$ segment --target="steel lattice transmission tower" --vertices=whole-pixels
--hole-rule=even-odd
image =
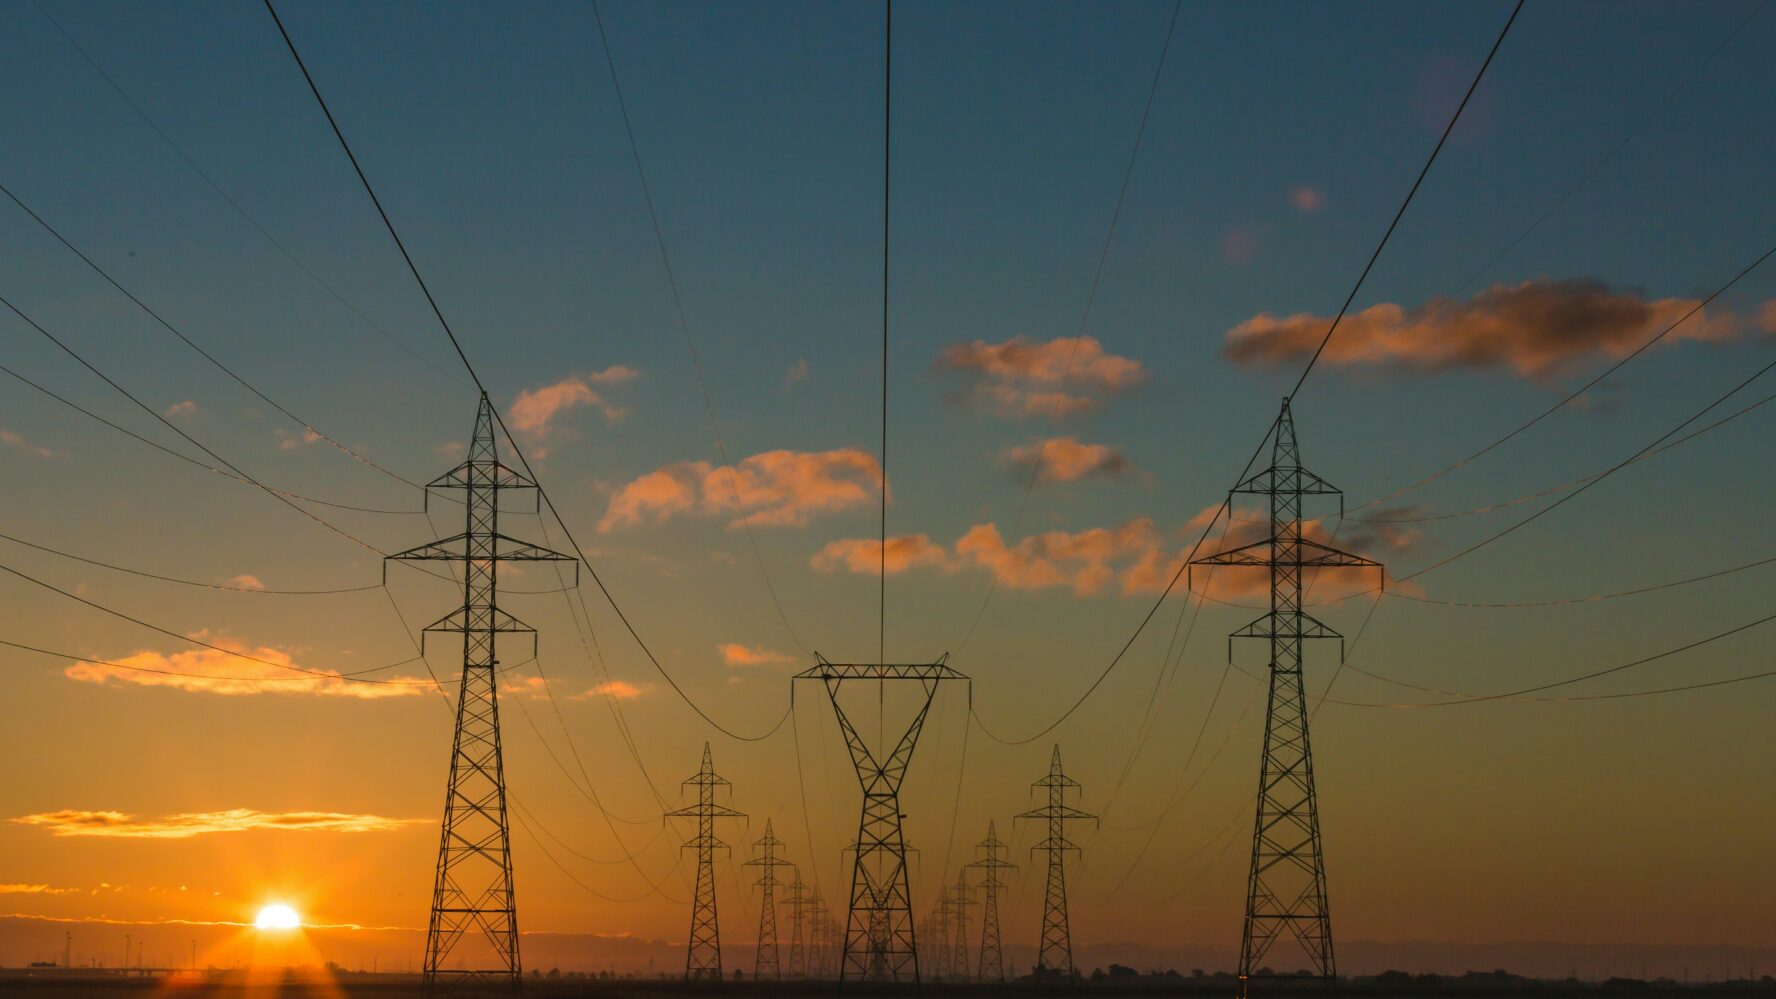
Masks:
[[[967,909],[976,904],[970,897],[964,870],[959,870],[957,880],[948,897],[950,909],[949,922],[950,953],[946,961],[952,976],[959,981],[970,980],[969,961]]]
[[[1232,638],[1255,638],[1269,642],[1269,693],[1239,970],[1239,996],[1244,997],[1266,954],[1285,931],[1298,942],[1319,977],[1328,985],[1336,984],[1336,969],[1308,728],[1309,716],[1303,682],[1303,641],[1342,637],[1302,610],[1304,573],[1309,569],[1381,566],[1378,562],[1331,547],[1303,535],[1302,505],[1304,496],[1340,495],[1339,490],[1301,466],[1289,399],[1285,397],[1275,426],[1272,465],[1238,483],[1233,492],[1269,496],[1271,537],[1198,559],[1194,564],[1269,568],[1271,605],[1269,613],[1232,634]]]
[[[1096,820],[1096,816],[1065,804],[1066,793],[1080,791],[1080,784],[1064,775],[1058,743],[1053,749],[1050,771],[1044,778],[1033,783],[1032,788],[1046,790],[1048,800],[1043,807],[1022,813],[1015,818],[1038,819],[1048,822],[1046,837],[1032,847],[1032,852],[1042,851],[1047,853],[1047,880],[1037,972],[1048,971],[1072,979],[1074,972],[1072,963],[1065,874],[1065,855],[1070,852],[1079,853],[1079,848],[1065,837],[1065,823],[1074,820]]]
[[[789,956],[786,978],[797,980],[808,977],[809,958],[806,919],[811,902],[806,885],[802,881],[798,868],[793,873],[785,905],[789,908],[791,924]]]
[[[457,987],[491,987],[519,992],[521,969],[497,693],[497,639],[500,634],[529,633],[534,644],[534,631],[497,607],[497,568],[503,561],[574,561],[578,558],[509,538],[499,532],[500,492],[536,488],[530,479],[499,461],[491,403],[483,392],[466,460],[427,485],[427,499],[433,489],[461,490],[466,522],[463,532],[387,557],[392,560],[461,562],[463,605],[425,629],[425,633],[448,632],[463,635],[463,658],[450,767],[423,969],[425,995]],[[480,938],[483,945],[459,953],[465,937]],[[445,967],[455,955],[457,967]]]
[[[697,875],[687,953],[686,980],[723,981],[714,866],[714,855],[717,850],[725,850],[729,847],[715,835],[714,824],[717,819],[744,817],[745,813],[715,802],[717,788],[731,788],[731,782],[715,773],[709,744],[705,743],[699,772],[682,782],[681,787],[696,787],[698,803],[665,813],[667,817],[684,817],[697,819],[697,833],[682,846],[697,852]]]
[[[742,866],[760,868],[760,874],[755,884],[760,888],[762,896],[754,976],[755,980],[779,980],[781,976],[778,944],[775,889],[785,884],[776,877],[777,869],[786,867],[794,870],[795,864],[780,857],[777,851],[785,844],[774,836],[771,819],[767,819],[764,837],[754,843],[756,853],[754,859],[745,862]],[[801,928],[800,914],[793,915],[792,958],[792,976],[795,969],[795,953]],[[797,872],[793,887],[798,889],[802,886]]]
[[[1008,885],[998,877],[1001,870],[1015,870],[1017,865],[1000,857],[1009,847],[997,838],[995,824],[990,819],[987,838],[975,846],[980,857],[964,869],[978,869],[984,873],[978,886],[983,890],[982,933],[978,966],[978,978],[983,981],[1006,981],[1001,942],[999,910],[999,890]]]
[[[930,664],[833,664],[816,654],[816,665],[796,675],[795,679],[820,679],[824,684],[850,753],[862,791],[862,805],[839,973],[840,982],[855,979],[919,982],[919,969],[899,794],[910,759],[941,681],[968,679],[965,675],[947,665],[947,655]],[[884,745],[885,757],[877,758],[846,714],[839,697],[846,680],[916,682],[922,694],[917,711],[891,749]]]

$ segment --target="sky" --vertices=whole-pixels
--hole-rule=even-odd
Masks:
[[[561,595],[547,569],[504,569],[505,607],[538,629],[538,649],[505,647],[505,740],[521,927],[530,933],[681,944],[688,916],[686,828],[661,821],[708,742],[738,810],[720,880],[727,939],[750,942],[757,898],[739,866],[767,821],[828,899],[842,894],[858,790],[823,690],[788,679],[813,661],[876,658],[878,503],[888,491],[887,659],[948,662],[972,678],[939,692],[903,792],[921,910],[994,822],[1022,868],[1004,904],[1007,941],[1035,942],[1042,884],[1024,809],[1056,743],[1102,828],[1078,828],[1071,924],[1082,945],[1222,955],[1237,946],[1263,706],[1258,653],[1223,641],[1252,611],[1171,595],[1080,708],[1039,739],[1117,657],[1252,452],[1405,196],[1511,9],[1509,4],[1184,5],[1155,87],[1170,3],[896,5],[894,28],[886,472],[881,436],[883,16],[876,4],[651,5],[610,0],[603,15],[672,271],[668,279],[589,6],[289,3],[283,19],[496,406],[604,583],[678,688],[738,739],[707,724],[651,663],[596,588]],[[1522,699],[1426,706],[1606,670],[1762,620],[1765,566],[1635,595],[1576,601],[1710,575],[1774,556],[1761,407],[1575,492],[1775,360],[1776,274],[1757,268],[1698,310],[1696,305],[1771,248],[1775,13],[1725,0],[1711,4],[1528,3],[1293,407],[1305,464],[1346,494],[1310,511],[1345,544],[1387,564],[1388,596],[1328,576],[1316,614],[1354,641],[1314,647],[1307,669],[1334,931],[1377,969],[1448,944],[1482,962],[1524,940],[1702,955],[1772,939],[1769,681],[1605,699],[1763,672],[1770,636],[1755,626],[1687,651]],[[0,295],[163,419],[153,418],[15,314],[0,314],[6,368],[160,446],[214,465],[173,427],[271,487],[361,510],[277,498],[153,448],[7,376],[1,399],[3,624],[8,677],[0,835],[0,961],[24,961],[70,932],[113,954],[126,927],[176,940],[193,924],[231,927],[284,900],[316,926],[389,928],[387,938],[316,935],[324,956],[410,960],[428,903],[451,718],[426,675],[456,675],[447,642],[360,685],[275,667],[351,672],[412,659],[410,631],[452,610],[453,587],[377,557],[456,530],[457,509],[413,488],[459,461],[477,403],[465,374],[261,7],[8,1],[0,52],[0,184],[257,394],[162,328],[11,202],[0,202]],[[1521,434],[1467,462],[1690,312],[1662,341]],[[1262,602],[1262,582],[1217,574],[1212,601]],[[1772,390],[1756,380],[1683,432],[1740,411]],[[517,512],[508,531],[559,548],[560,529]],[[1571,500],[1470,554],[1466,550],[1568,495]],[[129,575],[32,546],[182,581]]]

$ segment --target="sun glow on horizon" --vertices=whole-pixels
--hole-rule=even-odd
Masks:
[[[258,930],[282,930],[297,929],[302,925],[299,914],[289,905],[280,903],[265,905],[258,913],[254,925]]]

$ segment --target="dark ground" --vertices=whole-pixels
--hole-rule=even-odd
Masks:
[[[280,981],[247,983],[236,972],[201,976],[175,974],[162,977],[87,971],[0,969],[0,995],[8,999],[395,999],[417,999],[420,993],[418,976],[342,973],[332,981],[287,977]],[[1617,979],[1606,982],[1541,981],[1496,974],[1472,974],[1456,977],[1391,974],[1342,982],[1335,999],[1407,999],[1411,997],[1449,997],[1453,999],[1618,999],[1701,999],[1776,998],[1776,980],[1684,984]],[[1024,981],[999,985],[939,983],[885,990],[851,983],[843,990],[844,996],[1027,997],[1199,996],[1232,999],[1234,981],[1224,974],[1198,978],[1162,975],[1126,975],[1116,978],[1084,979],[1073,985]],[[732,982],[692,985],[681,981],[566,979],[525,981],[525,994],[533,999],[566,999],[583,996],[610,999],[704,996],[763,997],[816,997],[841,995],[833,982]],[[1321,989],[1275,987],[1254,993],[1254,999],[1304,999],[1329,995]]]

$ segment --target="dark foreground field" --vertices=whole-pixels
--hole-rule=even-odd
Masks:
[[[525,993],[534,999],[680,997],[688,996],[785,997],[912,995],[939,997],[1179,996],[1232,997],[1234,984],[1227,976],[1189,977],[1155,975],[1061,983],[1016,982],[1000,985],[936,983],[887,989],[851,984],[841,992],[833,982],[726,982],[718,985],[656,980],[541,979],[525,983]],[[343,973],[332,979],[276,974],[254,975],[251,981],[237,973],[158,976],[0,969],[0,995],[10,999],[415,999],[421,994],[417,976]],[[1412,976],[1397,973],[1342,982],[1336,999],[1405,999],[1409,997],[1447,997],[1451,999],[1520,999],[1531,996],[1552,999],[1736,999],[1740,997],[1776,997],[1776,981],[1766,977],[1759,980],[1689,984],[1613,979],[1606,982],[1540,981],[1493,974],[1472,974],[1460,977]],[[1268,989],[1263,995],[1292,999],[1327,996],[1321,989]]]

